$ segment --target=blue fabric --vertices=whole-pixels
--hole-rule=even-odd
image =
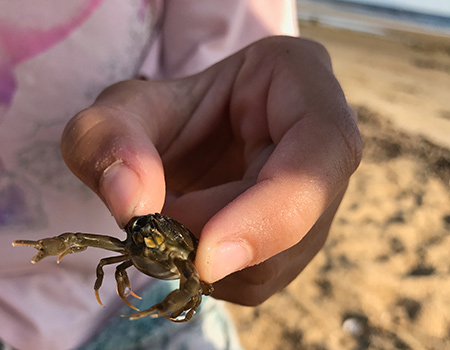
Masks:
[[[175,323],[163,318],[152,318],[148,317],[132,321],[119,315],[133,313],[132,309],[125,305],[109,322],[100,333],[83,346],[75,350],[142,350],[148,349],[157,350],[242,350],[234,325],[223,303],[210,297],[203,297],[202,303],[194,316],[190,321],[182,323]],[[144,310],[163,300],[168,294],[179,286],[179,281],[162,281],[158,280],[141,293],[142,300],[136,299],[132,301],[140,310]],[[13,348],[5,344],[0,339],[0,350],[14,350]]]
[[[152,318],[148,317],[132,321],[127,318],[120,317],[121,314],[129,314],[131,310],[128,306],[124,306],[116,316],[112,317],[109,323],[97,336],[78,350],[140,350],[149,349],[156,350],[160,349],[173,350],[242,350],[235,328],[222,302],[209,297],[204,297],[201,305],[194,316],[189,322],[175,323],[163,318]],[[178,281],[157,281],[141,294],[142,300],[134,303],[140,310],[144,310],[161,301],[172,291],[180,286]]]

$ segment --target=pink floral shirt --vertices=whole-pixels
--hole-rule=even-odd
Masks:
[[[293,0],[197,0],[193,1],[133,0],[0,0],[0,287],[0,339],[19,349],[72,349],[90,338],[123,302],[115,294],[115,280],[107,274],[100,292],[105,310],[97,304],[93,291],[96,264],[100,258],[108,256],[106,251],[90,249],[80,255],[66,256],[58,266],[54,256],[33,265],[29,262],[35,252],[32,248],[12,247],[11,242],[16,239],[37,239],[56,235],[63,232],[96,232],[124,238],[124,235],[100,200],[75,178],[65,166],[59,151],[59,142],[63,128],[69,119],[80,110],[90,105],[95,97],[106,87],[118,81],[142,75],[152,78],[173,78],[195,73],[260,38],[276,34],[297,35]],[[148,284],[150,279],[145,275],[129,272],[134,288]]]

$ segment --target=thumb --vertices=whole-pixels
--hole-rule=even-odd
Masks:
[[[126,109],[120,109],[103,104],[100,99],[91,107],[79,113],[68,123],[63,133],[61,141],[61,149],[65,162],[74,174],[78,177],[100,197],[108,207],[117,222],[121,227],[125,226],[131,217],[160,211],[163,205],[165,196],[165,186],[162,162],[154,145],[142,126],[138,115],[126,112]]]

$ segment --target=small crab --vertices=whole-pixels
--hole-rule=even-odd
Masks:
[[[146,310],[124,316],[133,320],[148,316],[153,317],[165,317],[174,322],[183,322],[191,319],[202,300],[202,295],[210,295],[213,290],[213,286],[200,280],[197,270],[193,263],[198,242],[194,235],[183,225],[170,217],[157,213],[132,218],[125,228],[128,237],[123,241],[113,237],[104,235],[83,233],[64,233],[55,237],[42,239],[37,241],[17,240],[13,242],[13,246],[28,246],[37,249],[38,253],[30,261],[35,264],[47,256],[58,255],[57,263],[66,255],[83,251],[90,247],[101,248],[122,254],[101,259],[97,267],[94,288],[97,301],[103,306],[98,293],[104,277],[103,267],[110,264],[121,263],[116,268],[115,277],[117,285],[117,293],[127,305],[138,311],[126,298],[127,289],[135,298],[141,298],[132,291],[126,269],[133,266],[146,275],[165,280],[180,279],[180,288],[173,291],[161,302]]]

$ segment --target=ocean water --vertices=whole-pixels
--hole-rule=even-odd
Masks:
[[[450,36],[450,0],[297,0],[299,18],[319,21],[328,25],[369,32],[378,33],[386,29],[397,29],[429,33]]]
[[[376,7],[383,9],[395,9],[399,11],[413,12],[420,15],[445,16],[450,20],[450,0],[330,0],[330,2],[337,2],[361,5],[363,6]]]

